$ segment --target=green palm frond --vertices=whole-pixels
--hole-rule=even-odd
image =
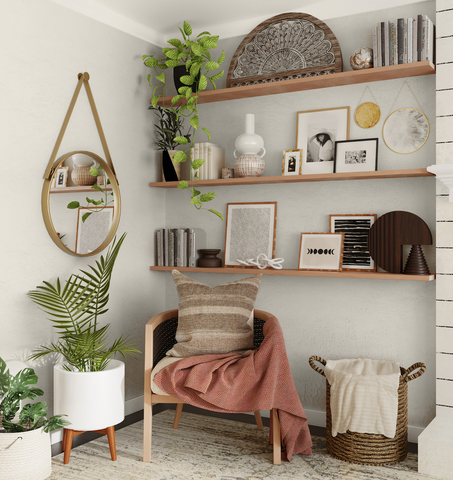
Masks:
[[[48,316],[61,337],[58,342],[40,346],[30,358],[34,360],[50,354],[57,354],[62,355],[67,363],[64,367],[69,370],[72,368],[81,371],[97,371],[105,369],[110,359],[120,353],[124,358],[126,354],[134,355],[140,352],[134,348],[130,342],[122,336],[107,349],[109,324],[99,329],[99,317],[108,311],[109,291],[113,267],[126,234],[123,234],[118,241],[114,240],[107,252],[106,257],[102,256],[96,262],[96,266],[89,266],[90,271],[80,270],[81,274],[74,274],[69,277],[63,288],[58,277],[55,285],[45,281],[28,295]]]

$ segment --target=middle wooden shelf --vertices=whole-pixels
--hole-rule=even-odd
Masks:
[[[254,177],[202,180],[196,180],[193,182],[194,186],[230,186],[290,183],[316,182],[325,181],[365,180],[414,177],[435,177],[433,173],[428,172],[426,168],[417,168],[415,169],[387,170],[364,172],[320,174],[285,176],[270,176]],[[166,188],[178,188],[179,181],[173,182],[150,182],[149,187]]]
[[[182,272],[211,273],[238,274],[242,274],[253,275],[261,273],[265,275],[291,276],[314,277],[351,278],[367,280],[394,280],[417,281],[430,281],[435,280],[435,274],[423,275],[416,275],[396,274],[384,272],[334,271],[311,271],[292,269],[276,269],[268,268],[263,270],[255,268],[246,268],[226,267],[212,268],[190,267],[175,267],[151,266],[149,270],[156,271],[161,271],[166,272],[175,269]]]

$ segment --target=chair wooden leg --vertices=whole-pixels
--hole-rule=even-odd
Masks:
[[[273,465],[281,465],[281,440],[280,423],[278,417],[277,409],[271,409],[271,419],[273,430]]]
[[[114,426],[111,426],[106,428],[106,432],[108,439],[111,457],[112,461],[116,461],[117,459],[116,448],[115,435]]]
[[[173,424],[173,429],[177,429],[179,424],[180,419],[183,408],[184,403],[180,403],[176,404],[176,411]]]
[[[66,439],[66,430],[68,429],[63,428],[63,432],[62,445],[62,450],[65,451]]]
[[[143,426],[144,424],[143,439],[143,462],[150,462],[151,460],[152,431],[152,407],[151,398],[147,399],[145,393],[144,416],[144,421]],[[151,397],[151,395],[148,396]]]
[[[256,422],[258,430],[262,430],[264,429],[262,420],[261,416],[260,411],[255,411],[257,412],[254,412]]]
[[[65,430],[64,437],[64,442],[65,446],[64,451],[64,464],[68,464],[69,462],[72,445],[74,434],[74,430],[70,429],[63,429]]]

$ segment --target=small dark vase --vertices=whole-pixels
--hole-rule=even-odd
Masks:
[[[185,65],[180,65],[178,66],[173,68],[173,75],[175,87],[177,92],[179,93],[179,88],[188,85],[183,84],[180,80],[181,77],[185,75],[190,75],[190,72],[186,69]],[[200,74],[198,74],[195,80],[196,83],[198,83],[200,79]],[[194,85],[191,85],[192,89],[195,90]]]
[[[198,260],[198,267],[211,268],[222,267],[222,260],[216,256],[220,251],[220,249],[201,249],[197,251],[202,255]]]
[[[179,181],[178,175],[169,153],[166,149],[163,151],[162,160],[162,166],[164,181],[167,182],[175,181]]]

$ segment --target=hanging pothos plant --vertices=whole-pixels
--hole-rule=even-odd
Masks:
[[[184,65],[187,73],[179,78],[183,86],[178,89],[178,94],[171,99],[171,105],[163,104],[163,108],[172,111],[189,119],[190,123],[194,130],[191,143],[185,136],[175,136],[174,141],[185,148],[177,152],[173,158],[174,162],[179,163],[185,162],[192,155],[195,138],[195,132],[201,128],[207,134],[209,141],[211,136],[209,131],[206,127],[202,127],[199,122],[198,102],[199,92],[207,89],[208,79],[216,90],[215,81],[223,76],[225,70],[210,76],[211,71],[218,69],[225,59],[225,54],[223,50],[217,61],[213,61],[209,50],[217,48],[218,36],[212,36],[209,32],[205,31],[196,36],[196,40],[191,40],[192,29],[189,23],[184,20],[183,29],[179,28],[182,36],[182,40],[174,38],[167,42],[174,48],[166,47],[161,50],[166,57],[158,59],[153,55],[143,55],[144,64],[153,69],[156,74],[155,79],[159,83],[153,86],[151,74],[147,76],[149,85],[153,88],[151,104],[155,109],[160,98],[165,95],[165,89],[166,83],[165,70]],[[191,158],[190,185],[187,181],[183,180],[178,184],[178,188],[189,191],[191,198],[191,203],[198,209],[205,209],[204,204],[213,200],[216,196],[215,192],[203,193],[194,188],[193,179],[199,179],[198,170],[203,164],[205,160]],[[215,210],[207,208],[211,212],[223,220],[223,216]],[[183,102],[178,111],[174,105],[179,102]],[[162,95],[156,93],[161,87]]]

